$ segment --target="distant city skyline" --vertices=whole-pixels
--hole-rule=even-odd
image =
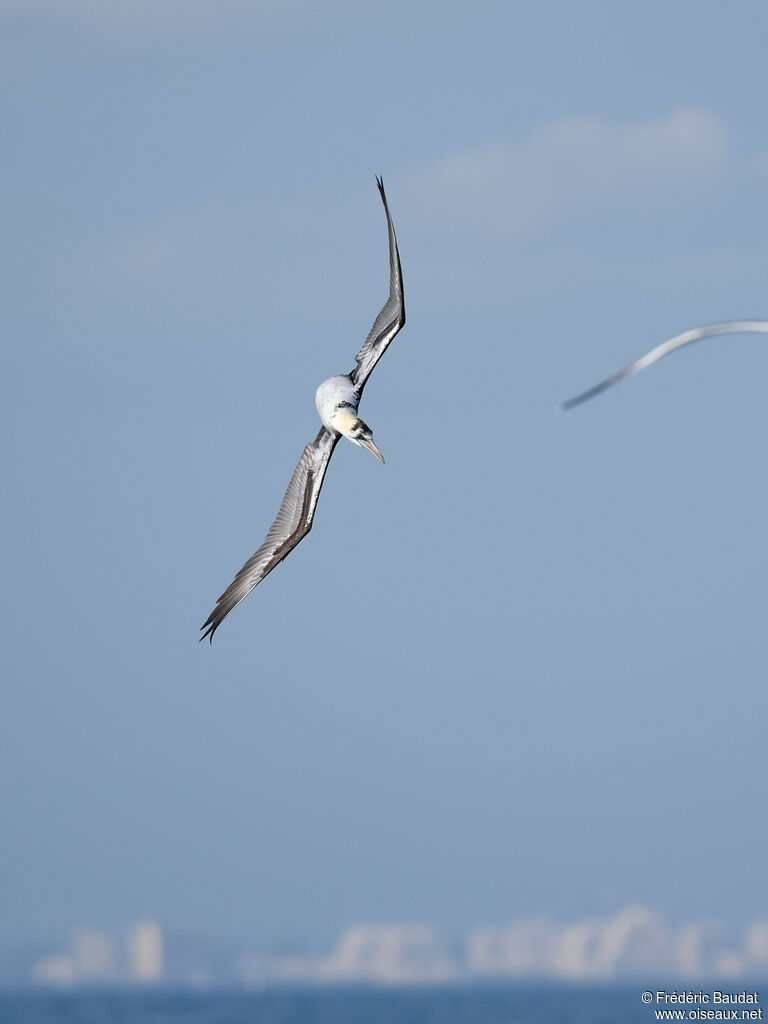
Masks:
[[[364,923],[347,926],[329,951],[309,954],[300,948],[289,951],[219,950],[215,940],[181,956],[170,947],[171,971],[165,969],[166,938],[158,921],[144,920],[132,925],[121,939],[99,929],[78,929],[65,949],[44,954],[14,974],[0,968],[0,985],[66,989],[79,987],[184,985],[198,988],[224,984],[253,988],[288,985],[376,984],[381,985],[433,985],[490,980],[554,979],[575,982],[607,982],[637,978],[670,979],[687,983],[712,979],[725,983],[768,976],[768,917],[754,920],[735,941],[728,939],[724,927],[715,921],[690,921],[673,928],[661,914],[640,905],[629,905],[613,915],[558,923],[547,916],[517,919],[501,925],[481,925],[472,929],[458,944],[446,941],[433,926],[422,923]]]
[[[79,928],[72,937],[67,952],[55,951],[38,959],[31,965],[29,981],[40,986],[69,987],[75,985],[123,984],[156,985],[163,981],[163,939],[162,928],[157,922],[145,919],[135,923],[127,930],[121,942],[103,930]]]

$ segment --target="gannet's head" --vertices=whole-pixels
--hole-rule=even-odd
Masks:
[[[334,427],[352,442],[370,451],[384,464],[385,459],[373,441],[372,432],[368,425],[348,409],[340,410],[334,418]]]

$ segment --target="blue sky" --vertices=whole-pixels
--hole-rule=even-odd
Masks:
[[[0,763],[0,932],[5,936],[62,933],[82,923],[116,929],[146,913],[175,928],[323,942],[350,921],[428,921],[449,933],[539,912],[569,919],[642,901],[673,919],[719,918],[736,927],[764,912],[766,660],[764,394],[768,349],[759,335],[701,343],[566,417],[551,408],[676,332],[711,320],[768,316],[765,5],[681,3],[122,3],[0,2],[0,106],[5,144],[0,166],[3,466],[3,673]],[[408,323],[372,377],[362,407],[387,466],[345,443],[336,450],[310,538],[225,622],[212,647],[197,644],[197,630],[234,572],[263,539],[303,445],[317,432],[313,390],[329,374],[346,371],[387,293],[386,230],[373,175],[383,174],[403,257]]]

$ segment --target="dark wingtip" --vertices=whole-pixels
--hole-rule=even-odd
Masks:
[[[211,645],[213,637],[219,623],[213,623],[210,618],[199,628],[205,631],[198,641],[201,642],[208,638]]]
[[[578,406],[594,397],[600,392],[594,389],[590,390],[573,398],[562,402],[555,406],[554,411],[557,414],[562,414]]]
[[[560,414],[564,413],[574,408],[593,397],[593,393],[587,393],[581,394],[571,399],[559,403],[554,409],[555,413]]]
[[[383,178],[377,175],[375,179],[378,188],[383,199],[385,194],[384,189]]]
[[[564,412],[568,411],[590,400],[618,383],[626,377],[631,376],[634,371],[630,367],[626,367],[617,373],[594,386],[570,399],[563,402],[557,407],[557,411]]]

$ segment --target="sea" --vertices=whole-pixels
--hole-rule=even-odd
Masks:
[[[90,991],[58,993],[22,992],[0,992],[0,1024],[645,1024],[656,1019],[655,1006],[643,1004],[641,984],[633,987],[593,987],[521,984],[517,986],[386,989],[368,988],[272,990],[250,993],[226,991],[188,992],[159,991],[149,992]]]

